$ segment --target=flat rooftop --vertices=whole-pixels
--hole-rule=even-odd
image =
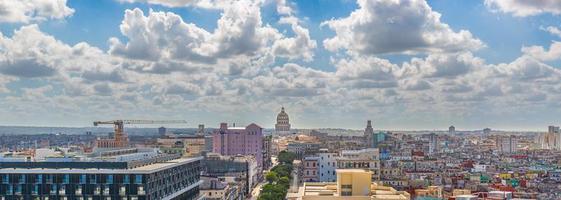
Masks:
[[[202,157],[196,157],[192,158],[182,158],[159,162],[147,164],[142,166],[131,168],[108,168],[97,168],[98,162],[73,162],[61,163],[61,164],[69,166],[78,163],[82,165],[87,164],[91,167],[89,168],[43,168],[37,167],[33,168],[33,163],[41,163],[39,162],[29,162],[31,167],[27,168],[0,168],[0,174],[6,173],[19,174],[17,173],[26,174],[71,174],[138,174],[148,174],[163,170],[185,164],[201,160],[204,158]],[[6,163],[0,163],[1,165]]]

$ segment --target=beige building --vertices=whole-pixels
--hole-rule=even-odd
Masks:
[[[376,181],[380,180],[380,156],[378,148],[367,148],[369,149],[355,150],[343,150],[338,158],[336,158],[337,162],[337,168],[342,169],[364,169],[372,171],[372,180]]]
[[[202,155],[202,152],[205,151],[205,136],[176,136],[178,137],[173,137],[157,138],[157,142],[162,151],[169,153],[183,153],[183,156],[188,157],[193,157]]]
[[[315,183],[307,182],[301,187],[299,189],[298,193],[292,193],[287,196],[288,199],[295,200],[373,200],[408,200],[411,198],[409,193],[402,191],[398,191],[391,187],[381,186],[371,181],[372,173],[370,170],[360,169],[337,169],[337,182],[327,182]]]
[[[415,189],[415,196],[420,197],[429,197],[441,199],[443,198],[443,191],[442,187],[438,186],[430,186],[426,189]]]

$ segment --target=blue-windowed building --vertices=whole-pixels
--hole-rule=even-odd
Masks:
[[[90,162],[86,161],[64,162],[0,162],[0,200],[158,200],[162,199],[183,200],[200,199],[199,186],[202,182],[200,178],[200,163],[202,157],[191,158],[153,159],[144,161],[138,160],[125,162],[107,161]]]

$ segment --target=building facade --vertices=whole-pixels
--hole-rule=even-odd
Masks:
[[[200,135],[181,135],[183,136],[168,137],[158,138],[157,143],[161,150],[167,153],[172,153],[175,151],[184,153],[182,155],[186,157],[194,157],[203,155],[203,152],[207,151],[206,144],[207,141],[204,136]]]
[[[320,152],[317,154],[319,158],[318,163],[319,167],[318,171],[319,175],[319,181],[322,182],[332,182],[336,181],[336,172],[337,162],[336,158],[339,154],[334,152],[329,152],[328,150],[324,149],[320,149]]]
[[[304,182],[318,182],[319,180],[319,175],[318,171],[319,160],[320,158],[316,156],[311,156],[309,157],[305,157],[302,161],[302,166],[303,168],[302,173],[302,177]]]
[[[262,163],[263,169],[267,169],[271,167],[272,163],[271,157],[272,155],[272,136],[270,135],[268,136],[263,137],[263,148],[262,146],[263,152],[263,165]]]
[[[277,118],[277,122],[275,125],[275,132],[278,134],[286,134],[290,133],[290,130],[291,126],[289,121],[289,117],[287,113],[285,111],[284,107],[282,107],[280,113],[278,113]]]
[[[337,162],[337,169],[363,169],[368,170],[372,172],[372,180],[380,180],[380,168],[379,149],[375,148],[367,148],[369,149],[355,150],[342,150],[340,156],[336,158]]]
[[[68,162],[64,163],[50,162],[20,162],[0,163],[0,199],[5,200],[33,199],[50,200],[76,199],[81,200],[140,200],[163,199],[195,199],[199,198],[200,172],[200,161],[202,157],[185,159],[176,159],[153,163],[149,162],[134,167],[142,161],[126,162]]]
[[[308,182],[304,183],[298,193],[289,194],[287,199],[292,200],[300,199],[303,200],[345,200],[349,199],[358,200],[407,200],[411,199],[411,195],[405,191],[399,191],[391,187],[382,186],[375,183],[369,178],[372,172],[368,170],[352,169],[345,169],[341,170],[337,170],[337,182],[324,182],[318,183]]]
[[[257,161],[259,168],[263,169],[262,168],[263,162],[263,136],[261,127],[253,123],[245,127],[230,127],[225,123],[221,123],[220,129],[214,131],[213,136],[213,152],[223,155],[249,155],[254,156]]]

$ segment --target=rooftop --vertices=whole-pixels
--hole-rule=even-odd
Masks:
[[[132,173],[147,174],[184,164],[197,161],[202,159],[202,157],[195,157],[193,158],[183,158],[167,160],[153,160],[153,162],[135,163],[119,162],[85,162],[81,161],[71,162],[59,162],[61,163],[51,162],[0,162],[0,173],[50,173],[54,174],[65,173],[74,173],[89,174],[93,173],[98,174],[125,174]]]

